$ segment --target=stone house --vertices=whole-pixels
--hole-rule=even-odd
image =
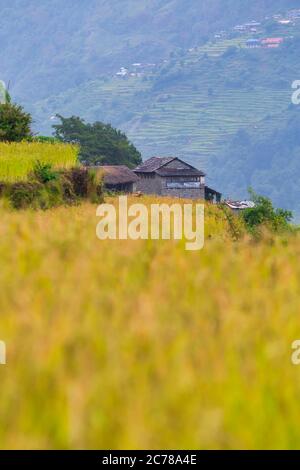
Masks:
[[[205,173],[192,166],[176,157],[152,157],[137,167],[134,171],[139,178],[136,187],[137,191],[147,194],[151,194],[174,197],[193,199],[208,199],[212,200],[215,198],[217,203],[221,198],[221,194],[209,188],[209,193],[206,189],[205,180]]]

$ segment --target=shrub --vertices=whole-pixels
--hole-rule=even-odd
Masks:
[[[41,183],[33,182],[19,182],[7,186],[7,187],[3,195],[7,196],[11,205],[15,209],[37,208],[41,207],[39,201],[41,191],[43,187]]]
[[[61,205],[72,205],[76,204],[83,199],[87,199],[94,203],[99,203],[103,201],[103,188],[102,177],[92,170],[85,168],[73,168],[69,170],[54,171],[50,164],[45,165],[38,163],[27,182],[20,182],[9,184],[0,183],[0,194],[8,199],[11,206],[15,209],[26,209],[26,208],[46,210]]]
[[[250,187],[249,192],[251,198],[255,204],[254,208],[247,209],[242,213],[242,217],[249,231],[256,236],[260,234],[260,228],[265,227],[276,233],[287,231],[292,229],[290,223],[293,217],[292,212],[286,210],[274,208],[272,202],[269,198],[257,195]]]
[[[44,184],[35,181],[15,183],[7,186],[3,196],[7,197],[12,208],[17,209],[40,209],[45,210],[62,205],[71,205],[76,204],[78,200],[71,184],[68,180],[63,177],[58,178],[60,179],[52,180]]]
[[[101,175],[94,170],[83,167],[76,167],[69,170],[65,170],[60,173],[71,183],[75,193],[77,197],[82,198],[86,198],[95,203],[99,203],[103,201],[104,188],[103,185],[103,179]]]
[[[31,130],[31,126],[32,120],[31,115],[25,112],[22,107],[8,102],[4,104],[0,104],[0,141],[13,142],[19,142],[32,136]]]
[[[40,182],[44,184],[57,179],[58,178],[58,174],[55,170],[54,172],[52,165],[49,163],[43,163],[39,161],[37,161],[34,166],[32,174],[30,175],[30,179],[32,179]]]
[[[76,167],[68,170],[62,170],[61,175],[65,178],[71,183],[75,193],[78,197],[83,198],[87,197],[88,187],[88,170],[85,168],[80,167]]]

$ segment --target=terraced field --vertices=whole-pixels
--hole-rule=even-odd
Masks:
[[[194,162],[206,164],[208,158],[220,151],[228,136],[233,134],[240,128],[250,128],[254,131],[266,132],[275,125],[275,121],[280,119],[280,112],[286,108],[290,96],[290,92],[276,91],[271,91],[267,93],[265,89],[258,89],[251,92],[251,100],[249,100],[249,92],[245,90],[234,91],[230,90],[226,93],[216,95],[209,99],[205,93],[189,91],[189,100],[185,99],[188,92],[182,89],[181,93],[170,97],[167,105],[155,101],[147,111],[149,117],[146,125],[140,122],[133,127],[128,127],[128,133],[136,144],[143,149],[145,154],[150,154],[153,150],[153,144],[160,149],[166,147],[176,152],[179,146],[181,151]],[[274,102],[276,102],[276,112],[274,112]],[[267,119],[269,114],[273,114],[271,118]],[[177,134],[180,127],[180,135]]]
[[[225,52],[228,48],[233,46],[236,47],[242,47],[240,48],[246,47],[246,43],[249,37],[250,36],[242,36],[237,38],[231,39],[226,39],[220,40],[210,41],[206,44],[204,46],[198,47],[193,51],[189,51],[192,56],[193,54],[196,59],[199,53],[206,54],[212,57],[218,57]]]
[[[49,121],[51,116],[58,112],[66,116],[74,114],[79,115],[90,121],[102,119],[106,122],[117,123],[124,119],[124,113],[130,108],[139,109],[138,102],[133,101],[139,96],[139,94],[149,90],[149,85],[140,79],[132,78],[127,81],[114,78],[110,80],[104,79],[98,79],[87,83],[79,89],[71,89],[66,92],[43,101],[38,102],[31,108],[38,121],[40,131],[48,133],[50,129],[51,122]]]
[[[273,129],[280,117],[282,111],[286,109],[290,102],[291,90],[269,90],[261,87],[251,91],[251,98],[248,90],[215,90],[213,96],[207,96],[207,84],[204,89],[195,90],[190,86],[181,86],[167,96],[166,102],[162,94],[157,93],[149,103],[147,93],[151,85],[139,79],[132,78],[127,81],[114,81],[107,83],[99,83],[91,84],[71,105],[64,107],[64,115],[76,114],[76,109],[84,105],[89,109],[84,115],[85,119],[92,121],[99,118],[120,127],[127,132],[132,141],[139,147],[145,156],[155,153],[172,153],[181,154],[195,163],[205,165],[208,159],[220,151],[227,138],[241,128],[250,128],[254,131],[265,132],[269,129]]]

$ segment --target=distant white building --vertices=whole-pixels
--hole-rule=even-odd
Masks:
[[[291,20],[287,19],[281,19],[277,21],[278,24],[283,25],[289,25],[293,22]]]
[[[124,67],[121,67],[120,71],[116,73],[117,76],[124,77],[128,75],[128,69]]]
[[[234,30],[239,32],[243,32],[247,30],[246,29],[245,25],[238,25],[234,27]]]

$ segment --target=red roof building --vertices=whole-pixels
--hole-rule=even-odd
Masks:
[[[285,40],[281,37],[277,38],[267,38],[262,40],[262,45],[269,48],[276,48],[280,46],[283,42]]]

